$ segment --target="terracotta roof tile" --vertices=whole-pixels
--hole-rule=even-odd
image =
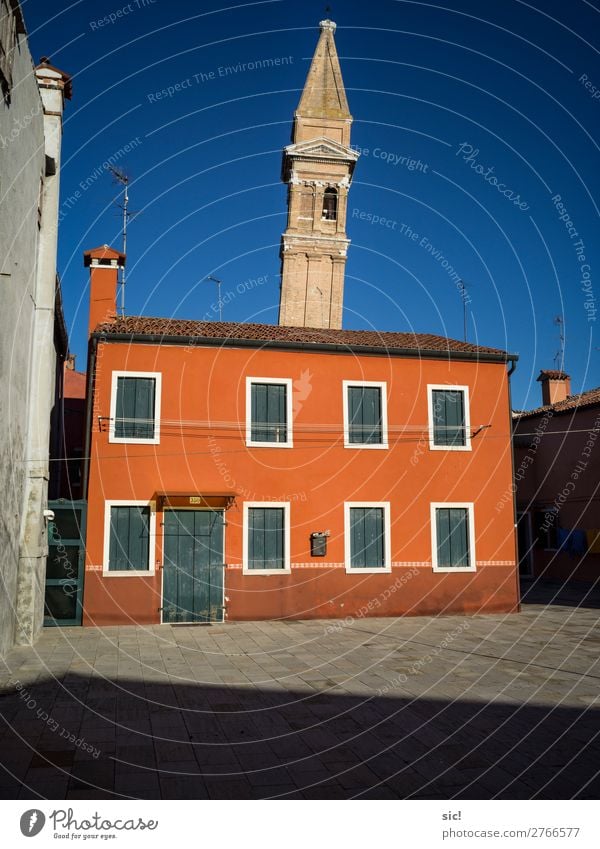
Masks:
[[[95,333],[109,336],[117,334],[128,335],[146,335],[154,337],[173,337],[198,338],[233,341],[238,340],[272,343],[335,345],[349,348],[373,347],[385,349],[399,349],[451,353],[492,354],[503,360],[511,356],[498,348],[484,347],[432,334],[355,330],[319,329],[262,324],[223,322],[208,322],[179,319],[127,316],[96,326]]]
[[[536,381],[542,381],[546,379],[553,380],[567,380],[571,377],[563,371],[557,370],[541,370],[539,375]]]
[[[513,418],[516,420],[537,416],[551,410],[554,414],[559,413],[568,412],[598,404],[600,404],[600,387],[578,394],[569,396],[564,400],[528,411],[513,411]]]

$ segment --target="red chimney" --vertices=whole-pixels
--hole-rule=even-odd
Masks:
[[[571,393],[570,376],[564,372],[556,370],[541,370],[540,374],[537,379],[542,385],[542,400],[543,406],[551,405],[565,400]]]
[[[125,264],[126,255],[104,245],[84,252],[84,266],[90,268],[90,287],[89,336],[99,324],[114,321],[117,316],[117,297],[118,269]]]

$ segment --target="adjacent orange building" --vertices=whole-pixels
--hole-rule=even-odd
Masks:
[[[90,348],[88,374],[88,428],[84,482],[88,494],[84,624],[191,622],[275,618],[292,619],[515,611],[519,605],[513,513],[495,510],[501,492],[513,490],[509,379],[516,357],[499,350],[425,334],[356,331],[340,329],[346,254],[345,209],[356,153],[349,148],[350,120],[333,37],[335,25],[325,20],[295,121],[294,143],[285,149],[283,174],[288,186],[289,216],[282,244],[282,297],[279,326],[116,316],[117,270],[126,257],[104,245],[84,254],[90,271]]]
[[[570,376],[560,370],[542,370],[538,378],[542,391],[542,405],[532,410],[519,412],[514,415],[515,473],[520,565],[521,575],[526,578],[544,578],[563,581],[575,580],[594,583],[600,573],[600,501],[598,497],[598,483],[600,479],[600,458],[597,445],[600,432],[600,387],[577,394],[571,394]]]

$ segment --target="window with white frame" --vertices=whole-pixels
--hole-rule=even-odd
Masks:
[[[121,574],[125,575],[154,573],[153,556],[153,547],[155,536],[155,513],[153,504],[148,502],[108,501],[105,504],[105,532],[103,574],[108,575]]]
[[[474,511],[472,503],[436,503],[431,505],[432,547],[432,563],[434,571],[475,571],[476,567],[474,535]]]
[[[290,506],[288,502],[245,502],[244,507],[243,532],[243,571],[248,574],[282,574],[290,571]]]
[[[390,510],[388,502],[370,502],[366,503],[345,503],[345,548],[346,572],[391,572],[391,555]]]
[[[246,387],[246,440],[248,445],[263,447],[292,447],[292,380],[287,378],[266,378],[248,377]]]
[[[161,374],[152,372],[139,372],[115,371],[112,375],[112,386],[109,437],[109,441],[125,443],[144,443],[157,444],[160,440],[160,412]]]
[[[388,448],[387,419],[387,390],[385,382],[373,382],[343,381],[344,430],[344,441],[345,447],[358,448]]]
[[[428,394],[430,448],[436,450],[470,450],[469,392],[467,386],[428,385]]]

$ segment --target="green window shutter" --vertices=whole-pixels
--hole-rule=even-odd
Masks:
[[[384,508],[359,508],[350,508],[351,568],[385,568]]]
[[[350,386],[348,392],[349,442],[353,444],[381,444],[383,440],[381,402],[381,391],[380,387]]]
[[[348,387],[348,411],[349,443],[358,443],[362,442],[362,427],[361,404],[361,387]]]
[[[115,436],[119,438],[153,439],[155,430],[154,414],[155,398],[155,386],[156,382],[154,378],[126,377],[117,377],[117,394],[115,418]]]
[[[466,445],[464,394],[463,390],[433,390],[432,395],[434,444],[442,446],[462,446]]]
[[[469,511],[465,508],[436,508],[437,566],[445,568],[469,568],[471,564],[469,517]]]
[[[350,515],[351,541],[351,568],[361,568],[365,566],[364,518],[365,508],[350,508]]]
[[[149,570],[149,508],[136,506],[112,506],[110,520],[109,571]]]
[[[269,384],[253,383],[251,387],[251,440],[257,442],[287,442],[287,386],[283,384]]]
[[[284,508],[248,508],[248,569],[285,569],[284,544]]]

